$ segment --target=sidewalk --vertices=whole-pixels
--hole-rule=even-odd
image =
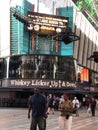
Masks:
[[[30,130],[30,119],[27,118],[28,109],[26,108],[0,108],[0,130]],[[73,114],[73,119],[72,130],[98,130],[98,111],[96,111],[96,115],[97,116],[93,117],[90,115],[88,116],[86,112],[86,110],[79,110],[79,117],[77,117],[74,115]],[[47,130],[58,130],[58,120],[60,113],[59,111],[55,111],[55,112],[54,116],[53,114],[49,114],[49,115],[47,119]]]

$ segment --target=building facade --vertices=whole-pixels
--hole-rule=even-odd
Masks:
[[[28,31],[27,26],[24,19],[27,19],[27,11],[35,11],[35,6],[36,6],[25,0],[22,0],[21,5],[16,5],[12,7],[8,7],[9,11],[8,15],[9,31],[7,31],[8,35],[7,34],[8,39],[7,44],[3,44],[7,42],[2,37],[4,34],[2,30],[2,25],[0,27],[2,34],[0,37],[1,57],[0,62],[1,70],[1,77],[3,76],[3,80],[1,80],[1,84],[0,91],[1,95],[7,100],[16,98],[18,100],[22,99],[20,98],[26,99],[32,93],[32,89],[36,86],[40,86],[44,92],[61,92],[70,90],[75,90],[80,88],[82,90],[90,90],[87,92],[95,91],[95,86],[94,88],[95,83],[94,79],[98,72],[98,64],[93,61],[87,60],[88,57],[93,54],[93,52],[98,50],[98,33],[96,30],[85,17],[80,10],[76,7],[74,3],[72,2],[61,1],[61,5],[57,2],[52,2],[50,5],[51,13],[63,17],[67,17],[69,18],[68,22],[68,26],[73,29],[71,30],[80,37],[80,40],[71,43],[66,45],[64,42],[58,40],[58,41],[54,40],[52,35],[45,34],[43,35],[38,32],[34,32]],[[3,45],[7,49],[3,51]],[[17,17],[16,13],[18,13],[20,17]],[[51,1],[46,1],[49,2]],[[3,71],[3,75],[2,74]]]

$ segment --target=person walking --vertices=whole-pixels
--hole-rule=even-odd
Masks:
[[[86,100],[87,113],[88,117],[90,115],[91,111],[90,102],[91,104],[91,99],[88,97]]]
[[[73,105],[74,113],[76,113],[76,116],[79,116],[79,114],[78,110],[80,106],[79,99],[78,101],[77,97],[74,97],[73,102],[72,100]]]
[[[59,130],[71,130],[72,123],[72,119],[73,107],[72,103],[69,99],[68,95],[67,94],[63,94],[64,101],[63,99],[62,103],[61,101],[59,105],[59,110],[61,113],[59,117],[58,124],[59,122]]]
[[[92,97],[90,105],[91,106],[91,110],[92,116],[95,116],[96,102],[96,101],[94,97]]]
[[[53,115],[54,113],[54,102],[55,104],[54,96],[51,94],[50,93],[47,100],[48,102],[48,113],[49,115],[51,110]]]
[[[34,95],[32,95],[29,101],[28,116],[29,120],[30,118],[31,112],[32,110],[32,117],[31,121],[30,130],[37,130],[37,125],[39,129],[40,130],[46,130],[46,125],[47,111],[48,107],[47,100],[45,96],[44,97],[42,93],[41,95],[39,88],[34,88]]]

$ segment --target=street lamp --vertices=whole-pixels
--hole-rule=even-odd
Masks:
[[[76,35],[74,34],[76,33],[73,33],[71,28],[70,27],[66,27],[65,30],[64,28],[62,32],[58,34],[53,36],[54,41],[55,40],[62,41],[66,44],[68,44],[74,41],[80,40],[80,37]]]
[[[88,60],[92,60],[93,58],[94,62],[98,63],[98,51],[96,51],[92,53],[94,54],[89,57],[88,56]]]

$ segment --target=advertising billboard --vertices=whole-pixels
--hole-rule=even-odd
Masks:
[[[54,15],[39,13],[31,11],[28,11],[27,15],[28,19],[28,24],[29,24],[27,28],[28,30],[40,33],[47,34],[54,34],[62,32],[64,28],[65,29],[68,25],[68,17],[66,17]]]

